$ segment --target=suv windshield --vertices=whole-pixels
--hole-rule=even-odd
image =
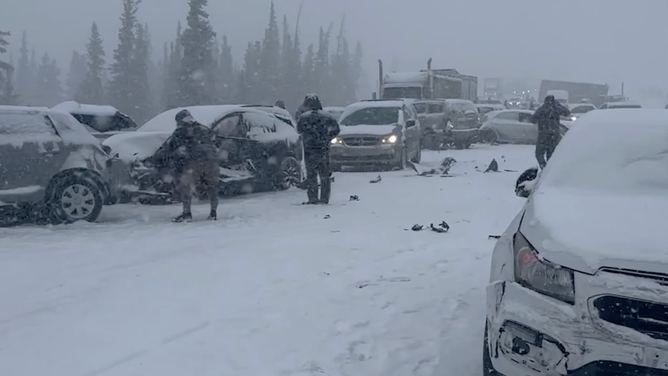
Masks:
[[[341,125],[351,126],[360,125],[386,125],[398,123],[398,119],[400,108],[396,107],[370,107],[362,109],[356,111],[347,116],[341,121]]]

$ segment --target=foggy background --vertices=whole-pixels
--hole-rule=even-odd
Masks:
[[[668,22],[668,0],[571,0],[549,1],[523,0],[413,0],[404,2],[395,0],[305,0],[300,27],[300,37],[304,46],[317,41],[319,27],[334,22],[334,31],[345,13],[348,39],[361,41],[364,49],[364,71],[359,90],[360,96],[368,97],[375,88],[377,77],[377,58],[383,58],[387,71],[425,69],[427,58],[434,57],[433,68],[456,68],[460,73],[478,76],[480,86],[484,77],[526,78],[536,84],[542,78],[610,84],[610,93],[618,93],[620,82],[626,82],[627,96],[646,86],[666,89],[668,54]],[[27,31],[31,46],[56,58],[60,67],[66,69],[73,49],[84,53],[92,22],[97,21],[109,57],[116,45],[122,7],[121,0],[1,0],[0,29],[12,31],[10,51],[16,61],[22,31]],[[225,34],[233,48],[234,61],[240,65],[248,41],[261,40],[268,20],[270,0],[210,0],[208,6],[211,22],[220,39]],[[150,26],[156,54],[162,53],[162,43],[173,40],[178,20],[184,23],[188,9],[187,0],[142,0],[138,19]],[[279,22],[285,14],[293,28],[301,0],[274,0]]]

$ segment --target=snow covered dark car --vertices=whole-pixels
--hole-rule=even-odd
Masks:
[[[175,114],[186,108],[197,121],[213,130],[219,143],[220,171],[220,194],[229,195],[271,190],[284,190],[302,180],[303,156],[300,136],[293,127],[270,112],[237,105],[223,105],[221,106],[196,106],[169,110],[157,116],[142,126],[135,132],[119,134],[111,137],[102,143],[127,164],[133,183],[132,189],[125,195],[143,198],[159,196],[169,197],[175,201],[173,185],[176,179],[169,165],[153,165],[151,158],[169,138],[176,127]]]
[[[530,169],[521,175],[516,185],[516,195],[526,198],[525,204],[500,237],[493,250],[487,294],[485,333],[483,345],[483,368],[485,376],[604,375],[668,375],[668,255],[666,251],[668,210],[668,110],[637,110],[592,111],[581,118],[561,142],[546,167],[540,172]]]
[[[81,220],[92,221],[97,219],[104,204],[113,203],[118,192],[117,188],[122,180],[122,171],[103,150],[99,142],[70,114],[46,109],[4,106],[0,108],[0,225],[11,225],[27,221],[59,223],[67,223]]]
[[[67,101],[59,104],[53,107],[54,110],[71,113],[70,114],[86,127],[91,134],[100,140],[108,138],[120,132],[125,132],[137,130],[137,124],[129,117],[111,106],[82,104],[72,101]]]

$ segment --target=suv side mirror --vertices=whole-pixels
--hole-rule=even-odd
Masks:
[[[535,181],[538,175],[538,168],[530,168],[523,172],[517,180],[516,184],[515,189],[516,196],[524,198],[528,198],[532,192]]]
[[[416,126],[416,120],[412,119],[406,121],[406,127],[408,128]]]

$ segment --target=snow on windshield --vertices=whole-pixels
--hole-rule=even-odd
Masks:
[[[582,189],[603,192],[629,194],[656,194],[665,195],[668,190],[668,110],[648,110],[641,112],[634,110],[619,110],[617,111],[593,111],[583,116],[578,122],[578,126],[572,128],[560,144],[547,167],[539,185],[543,187],[554,187]]]
[[[299,137],[298,133],[293,128],[276,117],[265,113],[247,112],[242,115],[248,127],[248,135],[251,139],[262,142],[286,141],[294,143],[298,141]]]
[[[44,113],[24,113],[2,113],[2,122],[0,125],[0,145],[11,145],[15,147],[20,147],[27,142],[47,143],[52,142],[60,142],[60,138],[51,124],[46,119]]]
[[[399,120],[399,115],[400,107],[368,107],[356,111],[344,117],[341,122],[341,125],[349,126],[362,125],[387,125],[396,124]]]
[[[50,111],[49,116],[53,122],[64,141],[62,142],[79,145],[92,145],[100,148],[100,142],[79,122],[69,113],[56,111]]]

